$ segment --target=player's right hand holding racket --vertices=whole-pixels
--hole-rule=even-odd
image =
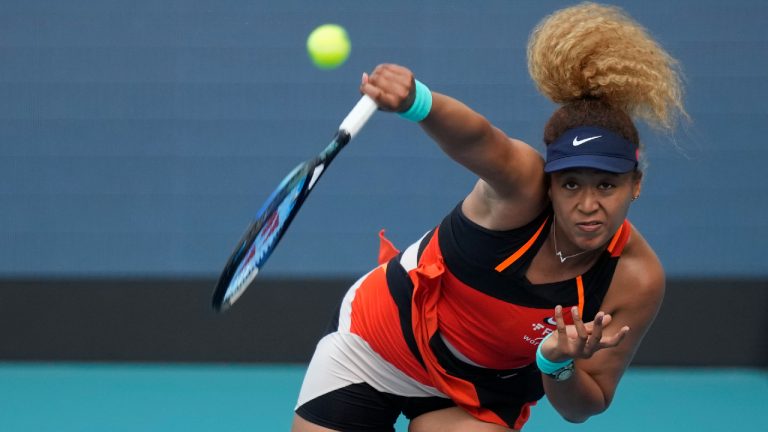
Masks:
[[[381,110],[392,112],[403,112],[409,109],[413,104],[415,96],[414,86],[415,80],[413,73],[408,69],[399,65],[389,64],[383,64],[376,67],[374,71],[371,75],[363,74],[360,90],[372,98]]]

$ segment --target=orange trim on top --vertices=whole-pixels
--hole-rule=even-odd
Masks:
[[[576,278],[578,297],[578,306],[579,316],[583,318],[584,302],[584,289],[583,280],[581,274]]]
[[[504,270],[522,256],[534,243],[538,237],[541,233],[548,220],[548,216],[536,232],[523,246],[497,266],[495,268],[496,272],[501,272]]]
[[[621,227],[617,231],[607,249],[607,250],[611,255],[612,257],[616,257],[620,256],[622,252],[624,247],[628,241],[631,233],[631,227],[629,221],[625,220]]]
[[[613,250],[620,237],[622,232],[624,228],[624,224],[622,224],[613,237],[607,249],[610,254]]]

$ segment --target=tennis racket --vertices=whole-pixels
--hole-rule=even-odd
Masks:
[[[251,224],[229,258],[218,280],[213,296],[212,304],[215,310],[222,312],[232,306],[253,281],[275,248],[304,202],[328,166],[345,145],[353,139],[376,110],[378,105],[365,94],[345,118],[328,146],[316,157],[300,164],[287,175],[262,206]]]

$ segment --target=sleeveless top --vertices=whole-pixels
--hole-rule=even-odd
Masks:
[[[535,363],[536,348],[544,337],[555,330],[554,309],[558,304],[566,308],[577,306],[585,322],[593,320],[609,287],[620,255],[629,238],[631,228],[628,221],[624,222],[595,263],[587,272],[575,278],[547,284],[531,284],[524,275],[551,228],[553,211],[550,206],[526,226],[506,231],[487,230],[471,221],[461,212],[461,202],[439,225],[420,240],[415,256],[406,258],[383,237],[379,260],[384,263],[389,300],[397,309],[393,313],[399,320],[398,337],[370,338],[371,346],[393,365],[414,379],[437,388],[478,419],[518,429],[528,420],[530,407],[544,395],[540,372]],[[570,314],[565,314],[566,323],[570,323]],[[377,339],[390,341],[381,344]]]

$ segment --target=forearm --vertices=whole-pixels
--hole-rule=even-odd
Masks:
[[[570,379],[558,382],[546,375],[542,375],[544,387],[548,400],[563,418],[570,422],[579,423],[586,421],[590,417],[605,411],[608,407],[610,399],[594,379],[585,371],[579,369],[577,364],[574,375]]]
[[[494,126],[484,117],[456,99],[430,90],[423,84],[416,81],[408,69],[395,65],[385,64],[377,66],[372,75],[363,75],[361,91],[371,97],[382,110],[401,113],[410,120],[419,122],[421,126],[438,144],[448,156],[477,175],[495,195],[522,200],[531,198],[538,199],[543,193],[542,189],[544,182],[541,156],[536,150],[521,141],[511,139],[503,132]]]
[[[506,138],[490,124],[488,120],[459,101],[448,96],[433,92],[433,104],[429,115],[420,123],[422,127],[439,145],[445,153],[462,164],[472,166],[477,161],[481,161],[485,153],[499,149],[494,147],[494,143]]]
[[[523,143],[515,146],[505,133],[492,125],[486,118],[454,98],[435,92],[431,92],[424,84],[418,83],[408,69],[396,65],[386,64],[377,66],[370,76],[364,73],[360,91],[372,97],[381,110],[403,113],[410,120],[418,121],[421,126],[438,144],[447,155],[496,187],[506,188],[518,179],[511,178],[509,173],[519,171],[517,166],[509,166],[514,163],[524,165],[530,163],[531,154],[535,155],[537,163],[541,157],[537,152]],[[528,158],[517,158],[517,153],[526,153]]]

